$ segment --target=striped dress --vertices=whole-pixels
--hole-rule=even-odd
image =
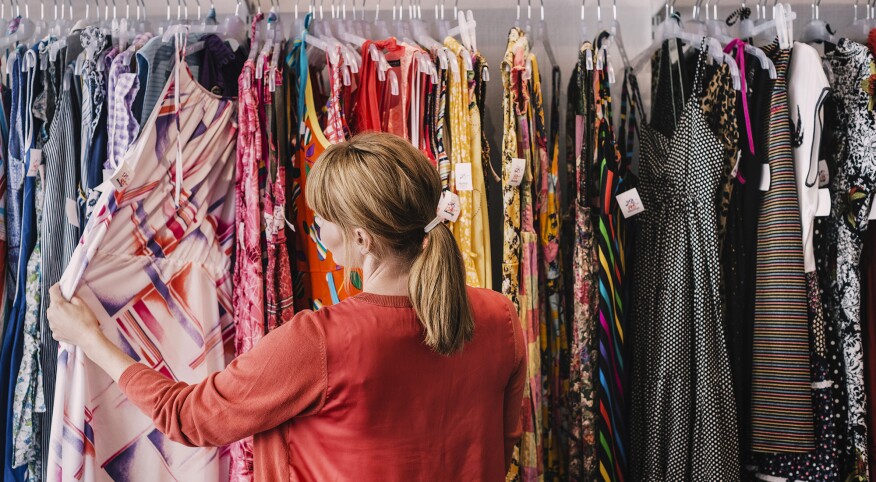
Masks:
[[[811,386],[807,285],[803,261],[802,234],[791,136],[786,74],[790,59],[790,50],[780,50],[775,42],[764,49],[773,57],[777,72],[771,98],[767,140],[767,156],[770,172],[768,189],[763,195],[758,226],[755,313],[754,320],[751,398],[752,408],[752,451],[771,453],[812,451],[815,447]]]

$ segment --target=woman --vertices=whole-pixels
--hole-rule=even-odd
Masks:
[[[304,311],[263,338],[251,351],[237,358],[227,368],[194,385],[172,381],[143,364],[135,362],[105,337],[92,312],[76,297],[68,302],[54,286],[48,316],[55,340],[80,346],[88,357],[118,382],[123,392],[173,440],[191,446],[222,446],[254,434],[254,478],[261,481],[321,480],[503,480],[521,431],[520,415],[526,368],[523,334],[512,303],[498,292],[466,287],[463,259],[449,229],[442,222],[431,228],[441,192],[438,172],[418,150],[401,138],[386,134],[367,134],[329,148],[309,173],[305,196],[319,217],[320,238],[340,265],[363,270],[363,293],[317,312]]]

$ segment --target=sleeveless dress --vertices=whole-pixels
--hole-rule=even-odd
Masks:
[[[137,141],[132,145],[115,175],[129,173],[127,186],[106,185],[60,283],[65,298],[76,294],[94,313],[108,338],[134,359],[175,380],[196,384],[227,365],[233,354],[233,327],[231,299],[231,257],[234,228],[234,204],[228,197],[234,188],[234,155],[237,136],[234,102],[214,95],[196,83],[184,62],[179,62]],[[124,396],[115,382],[91,362],[78,347],[62,344],[59,352],[47,480],[88,482],[97,480],[138,481],[227,480],[230,462],[227,448],[194,448],[170,442],[139,409]],[[177,182],[180,188],[178,199],[174,189]]]
[[[722,145],[709,128],[700,106],[698,95],[692,95],[686,103],[674,134],[669,139],[644,122],[641,126],[641,154],[638,189],[646,210],[638,216],[637,258],[634,276],[637,281],[633,298],[636,338],[632,350],[630,429],[632,446],[629,457],[632,480],[643,481],[685,480],[689,481],[740,480],[736,409],[719,295],[718,216],[716,200],[722,187],[724,157]],[[700,59],[695,90],[699,87],[704,54]]]

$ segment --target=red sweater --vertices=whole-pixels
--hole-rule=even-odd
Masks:
[[[332,480],[387,481],[442,480],[503,481],[514,445],[521,435],[520,413],[527,366],[523,333],[513,306],[505,296],[489,290],[468,288],[475,321],[475,336],[460,353],[448,357],[434,353],[423,344],[423,331],[408,298],[364,293],[316,312],[305,311],[264,337],[251,351],[237,358],[224,370],[195,385],[172,381],[141,363],[133,365],[119,379],[120,388],[170,439],[191,446],[222,446],[254,433],[255,480],[260,481]]]

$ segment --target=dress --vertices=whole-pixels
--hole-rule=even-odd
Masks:
[[[596,441],[597,469],[603,482],[623,481],[627,472],[626,435],[626,374],[624,369],[626,316],[626,305],[624,286],[626,280],[625,249],[626,220],[622,215],[616,199],[622,179],[627,173],[615,140],[610,87],[606,70],[597,68],[594,80],[596,115],[595,131],[596,135],[595,155],[598,201],[596,205],[595,230],[598,265],[598,322],[596,326],[597,365],[596,420]],[[607,53],[599,48],[600,43],[607,40],[608,34],[604,32],[597,43],[598,55],[605,56],[603,62],[597,61],[597,65],[608,65]]]
[[[361,291],[361,278],[356,271],[350,273],[350,291],[346,291],[344,280],[345,269],[335,263],[332,256],[321,243],[318,236],[318,226],[315,222],[313,212],[309,207],[304,196],[308,172],[330,143],[344,141],[344,130],[339,103],[339,81],[332,82],[332,94],[329,100],[327,118],[328,122],[325,133],[319,123],[313,97],[312,74],[306,80],[305,92],[306,110],[302,126],[300,146],[293,171],[293,181],[292,194],[295,204],[296,245],[297,251],[293,263],[296,268],[293,280],[296,311],[307,309],[317,310],[325,306],[336,304],[342,300]]]
[[[234,231],[234,206],[228,196],[233,190],[233,158],[237,136],[233,101],[215,96],[198,85],[184,63],[178,63],[158,103],[114,177],[128,180],[127,186],[109,187],[102,193],[62,279],[60,288],[66,298],[76,294],[95,314],[106,336],[134,359],[175,380],[196,382],[225,367],[232,357],[231,254]],[[228,477],[229,463],[226,448],[192,448],[170,443],[123,393],[108,376],[86,359],[81,349],[66,345],[60,350],[54,412],[62,415],[52,418],[48,481],[112,479],[118,481],[224,480]],[[175,184],[181,188],[177,203]],[[179,106],[173,99],[178,92]]]
[[[574,170],[569,175],[572,196],[570,220],[573,224],[572,243],[574,247],[569,270],[573,276],[569,322],[571,333],[570,385],[568,398],[570,434],[569,455],[569,476],[574,480],[591,480],[595,479],[595,368],[597,361],[595,334],[597,319],[597,275],[596,242],[593,231],[588,187],[592,182],[593,116],[593,84],[592,70],[586,69],[588,55],[592,57],[592,43],[586,42],[580,47],[578,61],[569,92],[570,108],[574,121],[567,131],[572,137]]]
[[[771,95],[766,154],[770,173],[768,189],[763,194],[757,228],[756,287],[751,386],[752,451],[763,453],[796,453],[814,450],[814,423],[812,403],[807,286],[803,260],[802,235],[792,143],[787,87],[787,72],[791,54],[789,49],[780,49],[776,41],[764,49],[773,59],[777,72]]]
[[[722,316],[719,290],[720,268],[719,264],[716,197],[720,194],[724,158],[722,145],[709,128],[696,95],[692,95],[685,106],[674,134],[669,139],[646,124],[641,125],[641,154],[638,189],[646,210],[637,216],[640,229],[638,234],[633,303],[636,333],[631,372],[630,446],[631,481],[734,481],[740,478],[736,410]]]
[[[866,478],[868,470],[867,435],[867,403],[865,391],[862,341],[861,334],[861,294],[860,263],[864,236],[869,224],[868,216],[873,206],[876,189],[876,127],[873,111],[868,108],[871,97],[862,84],[876,71],[876,63],[866,47],[843,38],[828,58],[835,77],[832,85],[837,105],[838,124],[835,131],[840,148],[834,151],[836,173],[831,179],[832,209],[829,233],[831,244],[836,246],[834,281],[831,288],[831,308],[837,324],[846,368],[846,386],[848,397],[848,416],[845,439],[852,458],[851,474]]]

